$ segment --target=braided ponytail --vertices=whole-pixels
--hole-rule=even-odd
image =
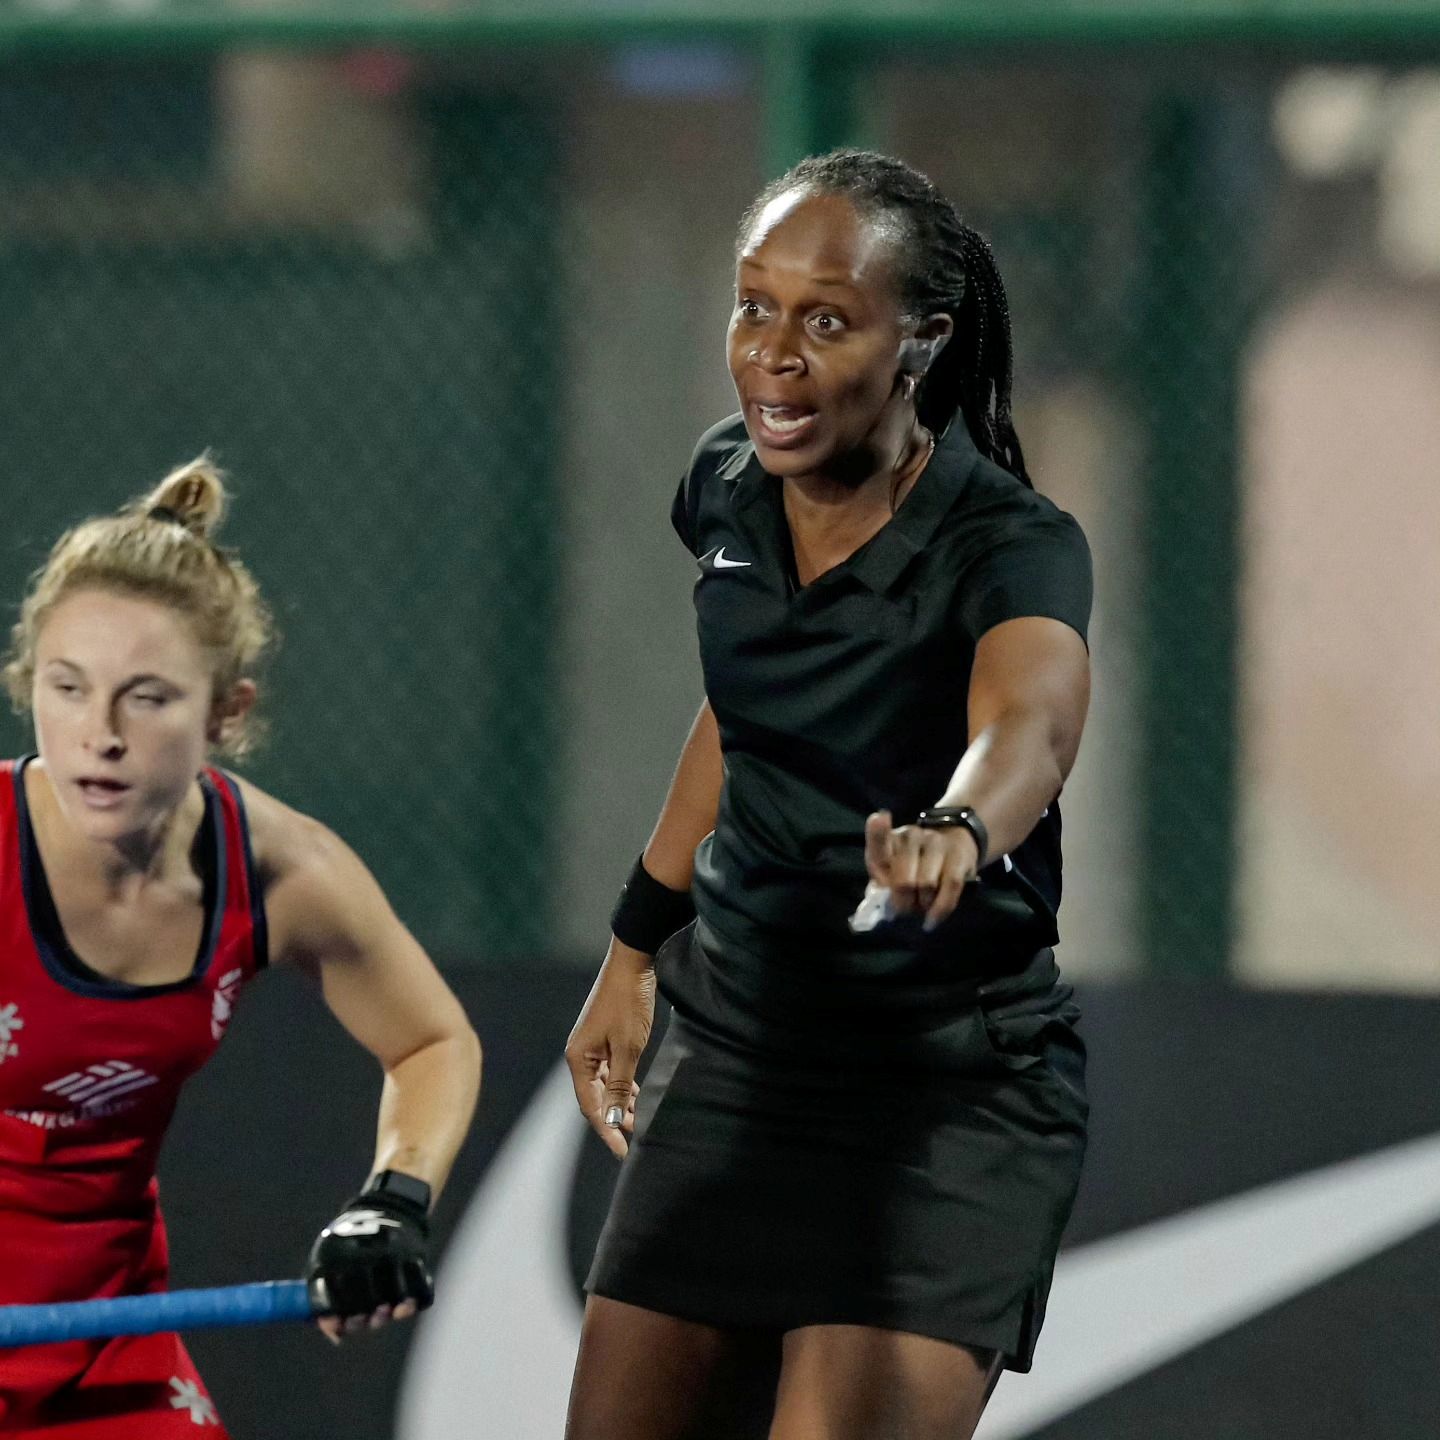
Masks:
[[[957,247],[966,284],[953,316],[957,331],[928,374],[917,397],[917,413],[927,428],[943,427],[958,409],[980,451],[1030,486],[1011,408],[1013,353],[1008,301],[993,252],[985,237],[956,218]],[[946,369],[939,368],[949,355],[950,363]]]

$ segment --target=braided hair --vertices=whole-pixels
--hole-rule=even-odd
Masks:
[[[959,412],[980,452],[1030,486],[1011,410],[1013,359],[1008,301],[992,249],[984,236],[963,222],[955,208],[927,177],[900,160],[870,151],[843,149],[804,159],[766,187],[751,204],[740,222],[739,245],[743,247],[761,213],[773,200],[794,189],[844,196],[863,214],[895,230],[897,238],[897,276],[903,317],[911,324],[938,312],[951,316],[955,332],[936,357],[915,395],[918,420],[938,435]]]

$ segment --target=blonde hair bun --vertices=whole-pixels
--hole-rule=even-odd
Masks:
[[[208,452],[171,471],[135,508],[147,516],[162,512],[154,518],[173,520],[197,536],[208,538],[218,530],[227,506],[228,494],[224,484],[225,474],[214,464]]]
[[[253,577],[235,552],[218,548],[210,538],[222,520],[228,500],[223,474],[206,453],[172,471],[150,492],[115,513],[81,522],[57,539],[44,566],[32,576],[0,675],[17,710],[29,709],[34,681],[38,638],[47,617],[63,599],[81,589],[94,588],[141,596],[173,607],[189,620],[198,639],[213,657],[213,696],[226,696],[241,678],[248,677],[274,642],[273,620]],[[244,716],[219,747],[233,756],[245,753],[258,731],[253,711]]]

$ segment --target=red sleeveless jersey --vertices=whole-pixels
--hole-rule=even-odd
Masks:
[[[66,945],[32,830],[25,797],[23,761],[0,763],[0,1232],[6,1236],[6,1262],[0,1265],[0,1302],[48,1302],[154,1290],[165,1285],[166,1254],[155,1179],[156,1159],[182,1085],[212,1054],[226,1030],[239,991],[265,962],[265,927],[242,798],[234,780],[213,769],[200,776],[206,802],[200,842],[206,854],[205,924],[195,965],[186,979],[161,985],[138,986],[105,978],[88,968]]]

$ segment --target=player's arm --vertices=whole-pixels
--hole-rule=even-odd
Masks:
[[[943,796],[937,798],[933,808],[972,807],[988,832],[987,860],[1013,850],[1031,833],[1047,806],[1055,800],[1075,760],[1088,707],[1090,683],[1088,651],[1080,635],[1067,624],[1045,617],[1011,619],[985,632],[977,645],[967,700],[969,743]],[[866,821],[866,859],[871,881],[889,888],[896,913],[924,911],[927,924],[937,924],[953,911],[965,884],[973,878],[982,858],[974,835],[966,829],[893,828],[887,811]]]
[[[579,1107],[613,1153],[623,1155],[627,1147],[625,1137],[633,1128],[636,1069],[653,1027],[655,989],[654,952],[660,942],[685,923],[696,847],[714,828],[723,780],[721,748],[715,717],[707,701],[702,704],[685,743],[659,817],[641,858],[642,873],[633,873],[618,915],[629,904],[630,923],[617,923],[631,944],[612,933],[602,966],[565,1048]]]
[[[717,724],[707,698],[701,706],[684,745],[657,823],[645,848],[642,860],[648,873],[671,890],[688,891],[691,886],[695,849],[714,828],[723,780],[723,768]]]
[[[441,1189],[470,1123],[479,1089],[481,1054],[478,1039],[458,1002],[420,946],[395,915],[372,875],[350,848],[324,826],[259,796],[250,813],[265,817],[256,856],[267,876],[266,907],[274,963],[295,966],[314,976],[331,1011],[350,1034],[375,1056],[384,1071],[371,1182],[324,1233],[312,1253],[312,1286],[331,1292],[318,1297],[355,1329],[429,1302],[429,1278],[424,1255],[429,1203]],[[368,1210],[378,1214],[367,1236],[362,1222],[345,1219]]]
[[[373,1171],[399,1170],[422,1181],[438,1194],[469,1126],[478,1092],[481,1062],[480,1044],[463,1010],[423,950],[397,918],[370,872],[347,845],[320,823],[295,814],[289,864],[268,886],[266,904],[275,962],[299,967],[316,978],[328,1007],[347,1031],[377,1059],[385,1071]]]

